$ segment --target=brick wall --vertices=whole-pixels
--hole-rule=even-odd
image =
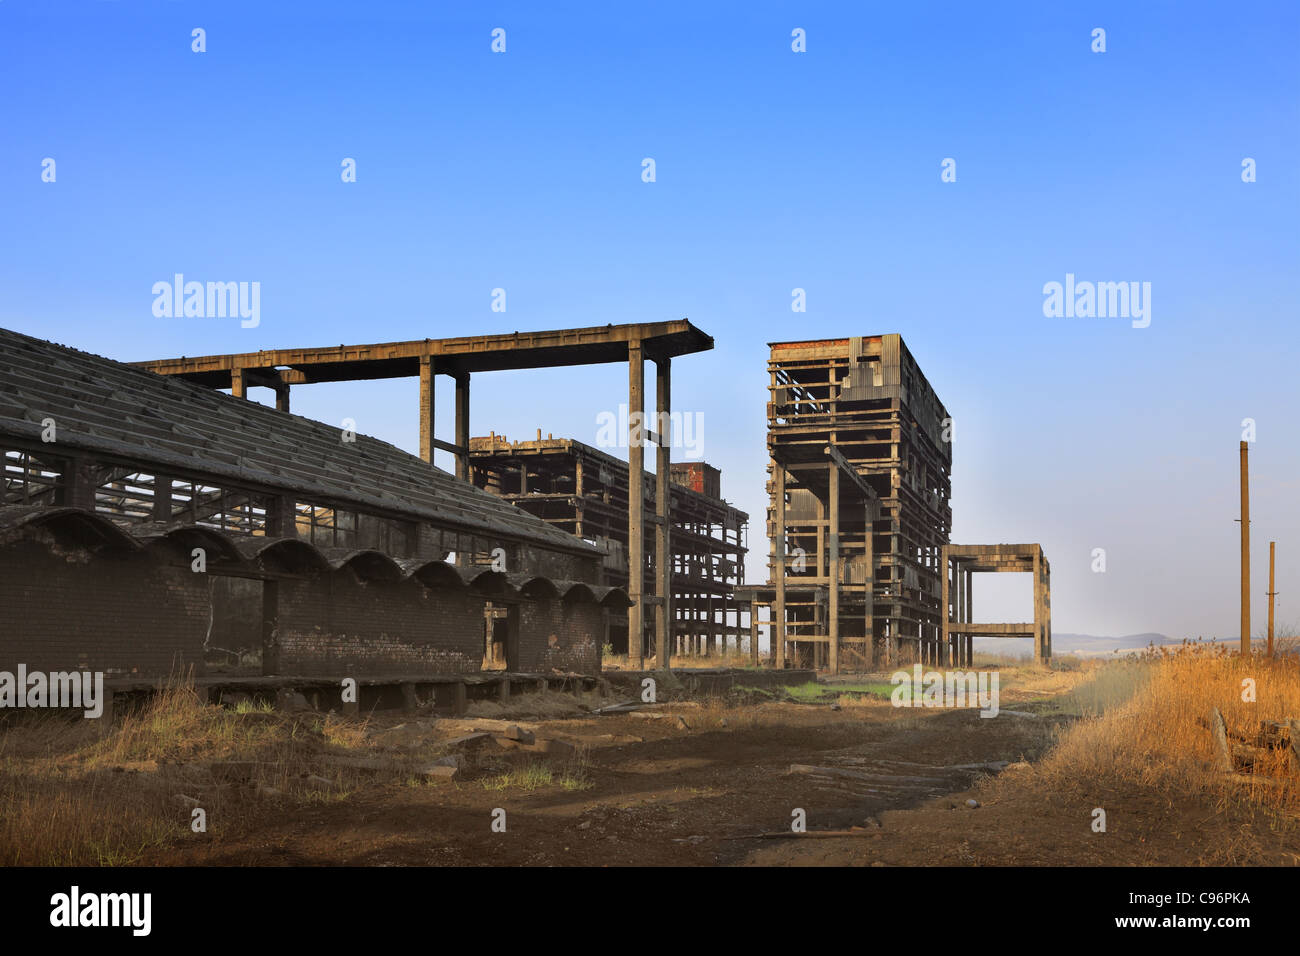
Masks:
[[[203,646],[211,615],[211,577],[161,563],[150,553],[105,551],[96,553],[59,544],[45,531],[0,549],[0,670],[12,671],[22,662],[32,671],[75,670],[103,671],[107,677],[166,676],[193,666],[196,677],[203,672]]]
[[[601,666],[601,642],[603,638],[602,607],[596,604],[557,600],[525,600],[520,607],[520,668],[526,672],[546,673],[553,669],[586,674],[599,674]]]
[[[413,579],[397,584],[361,581],[347,568],[305,579],[281,581],[279,588],[279,674],[347,676],[397,674],[467,673],[480,671],[484,650],[484,599],[457,589],[426,589]]]

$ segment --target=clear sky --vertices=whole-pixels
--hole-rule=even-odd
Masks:
[[[750,580],[762,580],[767,342],[899,331],[956,421],[953,481],[955,542],[1041,541],[1053,565],[1053,628],[1100,634],[1236,635],[1238,626],[1238,446],[1243,418],[1252,418],[1254,624],[1264,624],[1268,540],[1278,541],[1279,618],[1300,624],[1299,198],[1300,3],[1112,3],[223,3],[0,1],[0,324],[121,360],[686,318],[716,338],[716,350],[674,363],[674,405],[703,421],[702,457],[722,469],[724,495],[752,514]],[[472,433],[525,438],[542,431],[595,442],[597,414],[627,399],[622,366],[481,375],[474,381]],[[296,388],[293,410],[419,450],[414,380]],[[155,317],[153,285],[179,272],[191,280],[260,282],[260,320]],[[1044,284],[1077,281],[1150,282],[1150,320],[1044,316]],[[979,579],[977,619],[1024,619],[1029,588]],[[792,289],[806,289],[807,312],[791,312]],[[1106,548],[1107,572],[1093,573],[1093,548]],[[450,388],[442,387],[438,417],[449,422]],[[494,288],[506,289],[506,313],[492,311]],[[356,160],[356,182],[342,182],[343,159]],[[505,53],[491,51],[493,29],[505,29]],[[806,53],[791,50],[795,28],[806,31]],[[956,182],[940,180],[946,158],[956,160]],[[1105,53],[1093,52],[1093,29],[1105,29]],[[1256,182],[1242,182],[1244,159],[1255,160]],[[193,52],[193,29],[205,30],[206,52]],[[655,160],[655,182],[642,181],[643,159]]]

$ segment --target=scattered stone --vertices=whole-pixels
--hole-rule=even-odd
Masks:
[[[677,729],[690,731],[691,727],[683,717],[679,716],[676,719],[676,725]]]
[[[184,806],[188,809],[193,809],[199,807],[201,802],[198,798],[179,793],[173,796],[173,801]]]
[[[308,785],[314,788],[329,791],[337,789],[337,784],[331,779],[318,775],[312,774],[305,777],[304,782]]]
[[[507,739],[519,742],[525,744],[533,744],[535,741],[535,734],[531,731],[525,730],[516,725],[511,725],[504,730],[503,736]]]
[[[590,829],[591,825],[591,820],[586,820],[579,824],[577,827],[578,830],[585,830]]]
[[[578,750],[575,745],[566,741],[554,739],[537,740],[531,749],[537,752],[552,754],[560,757],[567,758],[574,756]]]
[[[281,790],[264,784],[259,784],[256,789],[257,796],[267,798],[273,798],[281,796]]]
[[[973,809],[978,808],[982,805],[977,800],[973,799],[968,799],[964,802],[967,807]]]
[[[426,767],[420,772],[423,777],[432,780],[455,780],[460,772],[460,768],[456,765],[442,764],[435,763]]]
[[[432,761],[431,766],[448,766],[458,768],[463,768],[464,764],[464,756],[457,754],[452,755],[447,755],[436,759]]]

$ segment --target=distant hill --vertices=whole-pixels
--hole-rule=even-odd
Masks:
[[[1160,633],[1150,632],[1114,637],[1052,632],[1052,649],[1054,653],[1071,654],[1084,657],[1105,656],[1141,651],[1152,645],[1176,644],[1182,642]]]
[[[1139,652],[1151,645],[1175,644],[1180,642],[1163,634],[1151,632],[1121,636],[1100,636],[1060,632],[1052,633],[1052,649],[1054,654],[1068,654],[1084,657],[1116,656],[1122,654]],[[1033,652],[1032,642],[1028,640],[1010,640],[994,638],[976,638],[975,647],[982,651],[1018,657],[1031,657]]]

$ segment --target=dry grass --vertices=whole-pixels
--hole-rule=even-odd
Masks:
[[[7,724],[0,733],[0,865],[127,865],[139,862],[149,851],[186,839],[217,839],[237,829],[269,799],[340,799],[359,784],[359,775],[326,763],[330,755],[360,748],[366,736],[366,724],[316,716],[293,717],[254,708],[239,712],[202,704],[187,681],[174,680],[136,712],[123,715],[110,732],[102,735],[96,721],[48,717]],[[249,775],[232,780],[213,773],[209,763],[238,762],[252,768]],[[195,802],[207,812],[207,833],[193,833],[191,811]],[[313,774],[328,778],[329,785],[306,779]]]
[[[1074,690],[1078,712],[1088,717],[1066,733],[1038,769],[1045,783],[1064,792],[1084,781],[1152,791],[1172,796],[1207,795],[1223,801],[1290,813],[1300,809],[1300,762],[1286,748],[1261,751],[1253,773],[1228,776],[1212,770],[1214,751],[1207,721],[1211,707],[1220,709],[1230,732],[1254,736],[1263,721],[1300,719],[1300,660],[1231,655],[1224,647],[1187,646],[1150,652],[1132,661],[1109,663],[1097,672],[1094,680]],[[1243,701],[1243,681],[1254,680],[1256,700]]]

